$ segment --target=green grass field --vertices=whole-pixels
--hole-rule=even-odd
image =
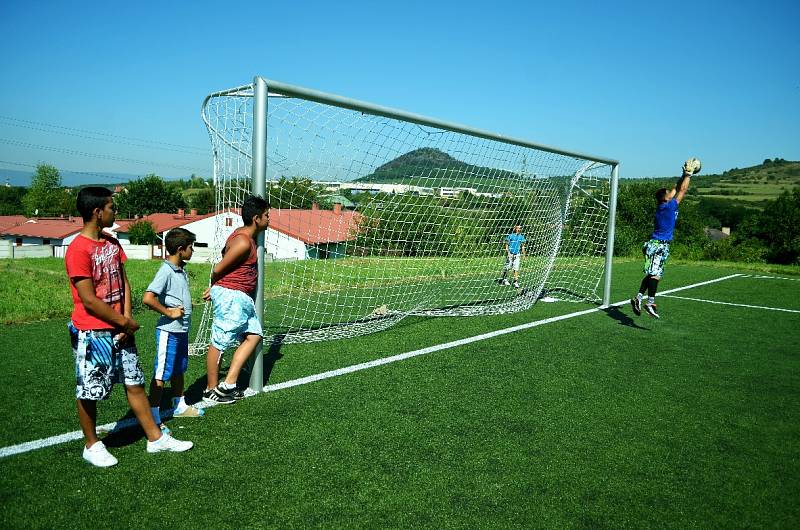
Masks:
[[[0,458],[0,519],[4,528],[206,526],[226,528],[349,527],[615,527],[798,527],[800,520],[800,279],[798,267],[743,269],[742,265],[670,262],[659,299],[660,321],[634,316],[627,305],[589,313],[347,374],[251,397],[236,405],[211,409],[205,418],[169,421],[177,437],[195,441],[195,448],[186,454],[147,455],[142,435],[135,428],[109,435],[107,443],[121,463],[105,471],[91,467],[80,458],[81,441],[71,441]],[[0,424],[0,449],[76,431],[73,367],[63,313],[48,314],[47,307],[63,303],[63,263],[24,266],[2,262],[0,315],[8,315],[19,303],[29,314],[1,327],[3,420]],[[354,339],[270,348],[266,353],[267,381],[270,385],[595,307],[587,304],[540,302],[528,311],[511,315],[463,318],[408,318],[387,331]],[[641,280],[639,262],[615,261],[613,302],[628,299]],[[146,374],[152,370],[154,312],[138,312],[142,328],[137,339]],[[117,388],[109,401],[99,404],[99,424],[129,416],[123,389]],[[187,376],[190,397],[204,386],[204,358],[192,358]],[[741,276],[668,294],[668,290],[733,275]],[[128,267],[133,283],[153,273]],[[31,300],[30,290],[52,292],[50,300]],[[22,323],[34,313],[44,319]]]

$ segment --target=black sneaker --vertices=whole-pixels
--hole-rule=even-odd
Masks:
[[[641,314],[641,300],[637,297],[633,297],[630,301],[632,309],[636,316],[640,316]]]
[[[655,303],[645,303],[644,306],[645,311],[652,317],[656,319],[660,319],[660,317],[658,313],[657,312],[657,308]]]
[[[221,404],[231,404],[235,402],[235,399],[229,395],[219,391],[219,385],[213,389],[203,391],[203,402],[206,407],[215,406]]]
[[[231,398],[236,401],[243,399],[245,396],[243,391],[235,387],[231,389],[223,389],[220,383],[214,388],[214,392],[219,395]]]

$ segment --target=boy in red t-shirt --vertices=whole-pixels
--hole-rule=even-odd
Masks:
[[[115,383],[124,383],[129,404],[146,435],[148,452],[174,451],[181,452],[192,448],[192,442],[180,441],[162,433],[153,420],[144,388],[144,380],[133,335],[140,327],[132,318],[130,288],[124,268],[125,254],[117,239],[103,233],[103,229],[113,226],[116,211],[111,192],[104,187],[88,187],[80,190],[77,197],[77,208],[85,222],[82,230],[69,246],[65,256],[65,265],[69,279],[74,308],[69,328],[75,360],[77,409],[80,425],[86,439],[82,457],[96,467],[114,466],[118,461],[107,450],[96,434],[96,401],[108,398]]]

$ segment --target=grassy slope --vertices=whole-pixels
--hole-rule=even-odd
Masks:
[[[89,469],[79,458],[79,441],[0,460],[0,518],[6,527],[76,526],[90,520],[98,526],[140,526],[148,520],[175,526],[267,527],[504,526],[640,527],[657,526],[796,526],[800,521],[796,500],[800,494],[800,377],[798,316],[661,298],[662,322],[632,318],[628,308],[584,316],[346,376],[253,398],[197,421],[170,422],[180,435],[195,440],[197,447],[185,455],[146,455],[142,440],[113,450],[122,463],[110,470]],[[75,429],[70,356],[61,319],[4,328],[0,341],[6,367],[0,378],[7,417],[0,435],[2,446]],[[409,320],[387,332],[348,341],[280,348],[269,380],[273,383],[585,307],[560,303],[540,304],[524,314],[485,318]],[[798,309],[798,282],[777,284],[740,279],[677,294],[758,304],[767,291],[769,303]],[[663,289],[727,275],[730,269],[674,263]],[[639,282],[639,263],[625,262],[616,267],[614,300],[624,299]],[[120,391],[100,407],[102,423],[126,413]],[[153,353],[148,332],[139,341],[148,365]],[[192,359],[190,382],[203,372],[200,359]],[[19,381],[36,380],[19,400]],[[141,317],[146,329],[152,329],[152,317]],[[11,355],[24,343],[26,356]],[[229,485],[209,492],[215,482]]]

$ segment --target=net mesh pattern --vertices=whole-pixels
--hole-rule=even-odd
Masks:
[[[611,165],[312,101],[270,93],[267,108],[267,193],[272,205],[266,241],[264,337],[291,343],[344,338],[386,329],[407,316],[469,316],[507,313],[528,309],[545,294],[572,301],[598,301],[606,243]],[[251,189],[253,88],[247,85],[207,99],[203,112],[212,144],[218,215],[212,254],[219,259],[228,234],[242,223],[237,209]],[[506,261],[506,237],[520,224],[526,240],[519,275],[519,289],[499,282]],[[193,352],[202,353],[210,337],[211,305],[205,307]]]

